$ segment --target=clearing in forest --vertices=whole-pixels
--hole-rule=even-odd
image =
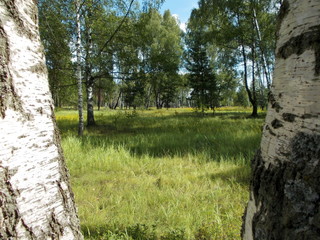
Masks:
[[[87,239],[178,239],[240,239],[241,218],[248,199],[248,190],[250,174],[250,161],[259,145],[264,114],[258,119],[247,118],[250,110],[234,108],[221,108],[214,114],[200,115],[188,109],[150,110],[104,110],[96,113],[97,126],[86,130],[83,138],[77,137],[77,111],[57,110],[57,121],[62,134],[62,144],[70,173],[83,233]]]

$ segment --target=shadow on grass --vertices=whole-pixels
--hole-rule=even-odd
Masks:
[[[230,169],[216,173],[207,175],[207,176],[204,177],[211,179],[213,181],[220,180],[239,184],[245,186],[249,186],[250,181],[251,177],[250,172],[251,174],[250,168],[247,166],[242,166],[232,169]]]
[[[162,133],[151,134],[147,135],[143,134],[125,133],[123,137],[118,135],[111,139],[106,136],[88,136],[82,138],[82,144],[85,149],[92,148],[114,146],[120,146],[130,151],[131,154],[135,156],[142,156],[147,155],[151,157],[168,157],[193,155],[198,157],[202,161],[225,161],[223,160],[239,161],[239,159],[246,161],[252,159],[254,152],[252,151],[258,148],[260,141],[260,136],[243,136],[238,138],[220,137],[217,139],[209,134],[190,134],[192,135],[175,133],[174,134]]]
[[[214,115],[210,114],[205,115],[190,113],[179,113],[163,116],[138,115],[134,116],[123,114],[108,116],[101,115],[97,117],[97,126],[87,128],[85,132],[85,136],[81,138],[83,146],[94,148],[98,147],[119,146],[123,147],[129,151],[132,155],[139,156],[147,155],[153,157],[196,155],[202,157],[204,161],[219,161],[225,159],[237,160],[241,158],[249,159],[253,157],[253,151],[258,148],[260,141],[263,115],[258,119],[248,119],[248,113],[238,112],[219,112]],[[75,121],[64,120],[58,121],[60,130],[65,136],[78,129]]]
[[[98,240],[107,240],[111,239],[124,240],[126,239],[143,240],[186,240],[185,232],[180,229],[173,230],[169,230],[161,235],[162,236],[157,236],[156,231],[156,225],[151,225],[151,226],[144,224],[134,224],[136,225],[125,227],[118,227],[120,226],[115,227],[106,225],[102,226],[90,226],[82,225],[81,228],[82,232],[84,235],[85,239]]]

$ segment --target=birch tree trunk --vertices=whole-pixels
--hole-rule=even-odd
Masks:
[[[95,125],[94,112],[94,84],[95,80],[93,76],[92,75],[92,58],[93,53],[92,28],[92,19],[91,6],[88,6],[87,13],[87,21],[86,25],[87,29],[86,44],[87,44],[86,49],[85,71],[86,86],[87,98],[87,126],[93,126]]]
[[[272,92],[269,101],[269,108],[263,133],[261,149],[256,155],[252,163],[253,169],[250,198],[244,217],[242,237],[247,240],[256,239],[263,240],[267,239],[296,240],[305,239],[320,240],[320,234],[320,118],[320,0],[284,0],[282,6],[279,19],[279,28],[276,53],[276,62]]]
[[[0,3],[0,120],[0,239],[82,239],[79,227],[79,223],[73,197],[68,179],[68,174],[63,157],[59,137],[55,123],[53,112],[53,103],[49,89],[43,48],[40,41],[38,29],[38,20],[36,4],[34,0],[7,0]]]
[[[78,135],[81,136],[83,135],[84,126],[83,109],[83,103],[82,82],[82,71],[81,64],[82,60],[81,47],[81,18],[80,20],[81,12],[81,4],[80,0],[76,0],[76,20],[77,40],[76,44],[77,62],[77,67],[76,74],[77,78],[78,94],[78,113],[79,117],[78,128]]]

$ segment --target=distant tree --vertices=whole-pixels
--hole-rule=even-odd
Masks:
[[[81,4],[80,0],[76,0],[76,41],[75,45],[76,51],[76,70],[78,97],[77,105],[78,111],[79,120],[78,125],[78,135],[81,136],[83,135],[84,127],[83,106],[83,99],[82,82],[83,78],[82,77],[82,50],[81,35],[82,37],[81,30]]]
[[[177,77],[181,61],[182,53],[182,48],[181,31],[175,18],[171,14],[169,10],[165,11],[163,16],[155,9],[150,9],[149,12],[141,14],[139,22],[139,33],[141,45],[140,50],[141,68],[147,75],[150,84],[151,90],[154,96],[157,108],[162,108],[166,104],[172,101],[173,96],[175,95],[178,84],[179,78]]]
[[[218,88],[216,76],[214,73],[213,69],[210,65],[210,61],[208,55],[208,42],[206,38],[206,32],[202,23],[201,18],[198,10],[194,9],[192,12],[189,22],[186,37],[187,50],[186,53],[186,68],[189,72],[189,83],[192,90],[191,95],[191,99],[195,102],[197,107],[203,112],[209,107],[213,109],[218,106],[219,98]]]
[[[268,103],[268,99],[269,89],[267,87],[261,86],[256,90],[258,90],[257,95],[257,99],[258,105],[261,109],[262,110],[266,109]]]
[[[0,80],[1,84],[0,93],[0,184],[1,188],[0,201],[1,205],[0,212],[0,239],[82,239],[80,228],[72,192],[70,187],[69,178],[62,152],[58,131],[54,120],[53,101],[50,93],[43,49],[38,30],[38,13],[35,0],[17,0],[13,1],[0,1]]]
[[[240,86],[236,93],[236,95],[234,100],[234,104],[235,106],[239,106],[248,107],[249,106],[249,102],[246,90],[245,89],[243,86]]]
[[[319,42],[320,2],[316,0],[285,0],[282,4],[278,20],[278,26],[276,56],[273,87],[269,97],[269,106],[261,142],[261,147],[252,162],[252,176],[250,192],[250,199],[245,212],[242,236],[245,240],[258,239],[282,239],[286,240],[293,239],[320,239],[320,189],[319,185],[320,167],[319,157],[320,153],[320,123],[319,119],[320,109],[319,97],[320,87],[320,59],[319,52],[320,46]]]
[[[259,83],[258,84],[259,75],[264,75],[266,80],[264,84],[267,88],[270,87],[274,56],[274,44],[275,18],[275,6],[274,1],[266,0],[257,1],[257,0],[250,1],[234,0],[227,1],[217,0],[199,0],[199,10],[210,35],[209,39],[217,53],[217,63],[221,62],[228,68],[238,72],[238,78],[242,77],[249,100],[252,106],[252,117],[257,116],[258,105]]]

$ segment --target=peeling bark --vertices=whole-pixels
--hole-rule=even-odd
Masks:
[[[37,25],[37,10],[33,0],[10,0],[0,2],[0,89],[1,96],[0,101],[0,204],[0,239],[82,239],[73,196],[70,188],[68,172],[65,165],[58,132],[53,114],[53,104],[49,88],[44,56]]]
[[[260,149],[252,162],[253,175],[251,184],[250,199],[245,212],[242,233],[242,238],[248,240],[254,239],[265,240],[299,240],[310,239],[315,240],[320,239],[320,187],[319,183],[320,175],[320,98],[319,55],[320,29],[319,25],[320,19],[320,2],[316,0],[287,0],[283,2],[279,20],[280,24],[278,35],[273,87],[269,97],[269,106]]]

